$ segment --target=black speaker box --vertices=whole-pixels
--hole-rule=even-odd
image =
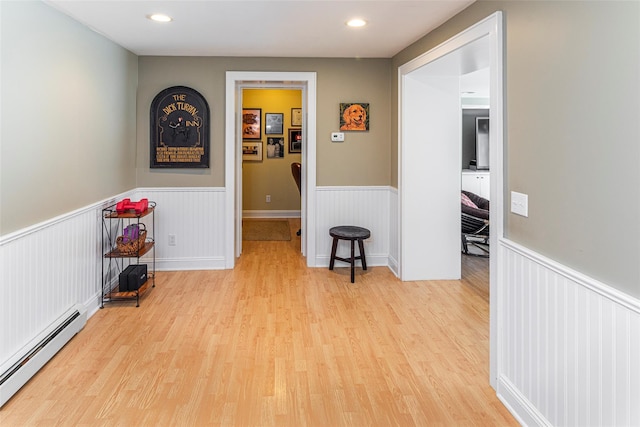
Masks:
[[[119,291],[121,292],[138,290],[147,280],[147,264],[131,264],[122,271],[119,276]]]

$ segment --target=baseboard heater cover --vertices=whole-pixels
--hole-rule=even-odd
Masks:
[[[77,304],[63,315],[40,335],[41,339],[36,339],[36,343],[13,363],[5,370],[0,374],[0,408],[71,339],[83,328],[87,320],[87,308],[81,304]]]

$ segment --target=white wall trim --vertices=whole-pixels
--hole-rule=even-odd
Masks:
[[[394,187],[389,187],[389,248],[388,250],[389,256],[388,266],[397,278],[400,274],[399,265],[399,249],[398,247],[399,239],[397,234],[399,229],[398,223],[399,219],[398,218],[399,210],[398,206],[399,200],[399,194],[398,189]]]
[[[161,271],[192,270],[215,270],[228,268],[225,250],[227,231],[224,219],[226,204],[226,189],[221,187],[153,187],[136,189],[135,195],[137,199],[145,197],[158,203],[154,216],[154,230],[156,270]],[[177,245],[169,245],[169,234],[176,236]]]
[[[331,252],[332,239],[328,234],[331,227],[339,225],[355,225],[367,228],[371,231],[371,238],[364,241],[365,252],[368,266],[389,266],[390,210],[391,191],[389,186],[324,186],[316,188],[317,206],[314,213],[317,226],[316,235],[317,246],[316,251],[315,266],[324,267],[328,266]],[[345,241],[338,246],[338,256],[346,257],[348,246]]]
[[[94,203],[60,215],[2,236],[0,236],[0,247],[15,240],[23,238],[30,234],[38,232],[55,225],[69,220],[77,216],[79,216],[91,211],[100,210],[106,206],[116,202],[124,198],[131,196],[137,190],[133,189]]]
[[[301,226],[302,232],[301,241],[302,253],[307,259],[307,266],[315,267],[316,228],[314,215],[316,203],[316,84],[317,72],[279,72],[257,71],[226,71],[225,163],[225,186],[227,194],[225,221],[227,225],[225,228],[227,235],[225,239],[226,245],[225,257],[227,262],[227,268],[233,268],[236,256],[239,256],[242,245],[241,232],[242,206],[241,193],[242,186],[241,165],[241,151],[239,141],[240,118],[238,113],[242,104],[242,95],[241,88],[284,87],[301,89],[303,97],[303,134],[301,192]]]
[[[498,291],[498,310],[500,314],[497,327],[499,345],[497,394],[524,425],[601,425],[634,426],[640,425],[640,354],[640,301],[609,286],[507,239],[500,239],[497,251],[502,253],[504,263],[500,265],[500,285]]]
[[[490,238],[491,248],[497,248],[497,236],[503,236],[504,220],[503,216],[504,206],[504,179],[503,175],[504,167],[503,159],[504,155],[504,75],[503,17],[502,12],[498,11],[489,16],[425,53],[398,67],[398,182],[399,190],[397,232],[398,245],[399,277],[403,278],[403,233],[410,233],[403,227],[407,227],[402,218],[408,214],[404,208],[409,191],[404,188],[406,183],[403,175],[406,171],[403,166],[409,153],[405,153],[403,122],[403,80],[406,75],[431,62],[478,40],[487,37],[489,42],[490,94],[490,120],[494,123],[490,137],[490,155],[491,169],[490,188],[492,205],[490,221],[492,225]],[[497,310],[498,302],[498,290],[500,278],[497,267],[502,264],[501,253],[492,249],[490,261],[490,383],[495,389],[497,385],[498,347],[496,322],[500,314]]]
[[[507,408],[520,424],[524,426],[553,426],[540,413],[519,391],[508,379],[503,376],[499,376],[498,381],[498,391],[497,395],[499,399]]]
[[[579,285],[596,293],[605,298],[640,315],[640,300],[633,297],[577,271],[563,265],[551,259],[537,253],[508,239],[503,238],[499,240],[500,245],[528,259],[554,273],[574,282]]]

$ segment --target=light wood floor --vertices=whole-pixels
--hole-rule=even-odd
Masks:
[[[356,284],[349,283],[349,269],[307,269],[299,252],[298,223],[291,221],[291,242],[244,242],[244,253],[233,271],[158,272],[156,287],[144,296],[138,309],[132,303],[114,303],[97,312],[71,342],[0,410],[0,426],[62,425],[75,426],[210,426],[428,426],[476,425],[499,426],[518,425],[488,385],[488,260],[472,258],[465,260],[463,281],[399,282],[387,268],[377,267],[357,271]]]

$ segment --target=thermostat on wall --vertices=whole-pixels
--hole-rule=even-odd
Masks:
[[[332,132],[331,135],[331,141],[334,142],[344,142],[344,133],[340,132]]]

